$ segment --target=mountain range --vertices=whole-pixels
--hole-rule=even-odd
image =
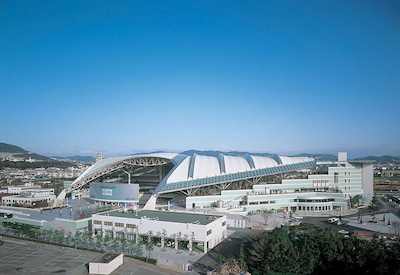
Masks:
[[[45,156],[38,154],[30,152],[20,147],[13,145],[5,143],[0,143],[0,153],[6,153],[11,154],[20,158],[28,159],[30,158],[34,160],[45,162],[83,162],[92,163],[94,158],[90,156],[50,157]],[[271,157],[276,156],[276,154],[270,153],[251,153],[243,151],[232,151],[228,152],[208,150],[209,151],[203,151],[191,149],[180,153],[182,154],[189,155],[198,154],[218,157],[222,152],[226,155],[239,156],[243,156],[249,154],[259,156],[264,156]],[[353,159],[354,160],[373,160],[380,164],[385,164],[390,163],[398,165],[400,164],[400,157],[385,155],[387,156],[371,156]],[[315,154],[302,153],[293,156],[307,157],[311,157],[315,158],[319,161],[333,161],[337,160],[337,156],[332,154]]]

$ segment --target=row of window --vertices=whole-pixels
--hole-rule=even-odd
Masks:
[[[333,198],[329,198],[327,199],[298,199],[298,200],[296,199],[293,201],[298,202],[296,201],[301,202],[313,203],[318,202],[331,202],[335,200]]]
[[[299,205],[298,210],[303,211],[320,211],[331,210],[331,206],[314,206],[316,207],[312,206],[300,206]]]
[[[128,228],[137,228],[137,225],[133,224],[126,224],[125,227]],[[115,227],[124,227],[124,223],[116,222],[114,224]],[[104,221],[104,225],[107,226],[113,226],[113,222],[109,221]],[[103,222],[98,220],[94,220],[93,223],[94,224],[99,225],[103,225]]]
[[[329,180],[313,180],[314,185],[316,183],[329,183]]]
[[[254,202],[249,202],[249,205],[253,205],[264,204],[274,204],[277,202],[273,200],[270,201],[266,201]]]

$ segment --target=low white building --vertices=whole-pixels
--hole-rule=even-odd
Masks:
[[[200,243],[205,252],[214,247],[227,237],[226,215],[213,215],[188,213],[165,211],[143,210],[139,211],[130,210],[129,212],[117,211],[111,211],[99,214],[93,214],[92,219],[93,233],[114,238],[125,238],[131,240],[135,240],[139,243],[140,238],[147,237],[152,230],[152,236],[158,239],[159,244],[163,247],[166,246],[177,246],[178,239],[189,244]]]
[[[38,185],[35,186],[34,183],[28,182],[30,183],[25,183],[24,185],[12,186],[8,186],[7,189],[7,193],[14,194],[20,194],[22,191],[30,189],[39,189],[42,187]]]
[[[2,202],[3,205],[11,206],[15,204],[23,205],[28,206],[34,206],[36,203],[41,202],[46,202],[47,204],[51,204],[55,199],[56,197],[54,193],[54,189],[50,188],[48,189],[25,189],[21,191],[18,195],[3,197]]]

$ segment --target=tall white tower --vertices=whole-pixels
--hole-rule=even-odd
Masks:
[[[96,162],[102,159],[102,152],[96,152],[95,158],[95,162]]]

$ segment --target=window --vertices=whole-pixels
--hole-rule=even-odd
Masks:
[[[211,229],[207,231],[207,235],[210,235],[212,233],[212,229]]]
[[[338,172],[335,172],[334,175],[334,183],[338,183]]]
[[[226,221],[224,221],[223,223],[222,221],[222,226],[225,226],[226,225]]]
[[[118,227],[124,227],[124,224],[122,223],[117,223],[116,221],[115,226]]]
[[[108,221],[104,221],[104,225],[108,226],[112,226],[114,224],[112,222]]]
[[[102,225],[102,221],[94,220],[94,222],[93,223],[98,225]]]
[[[138,227],[134,224],[126,224],[126,227],[129,228],[135,228]]]

